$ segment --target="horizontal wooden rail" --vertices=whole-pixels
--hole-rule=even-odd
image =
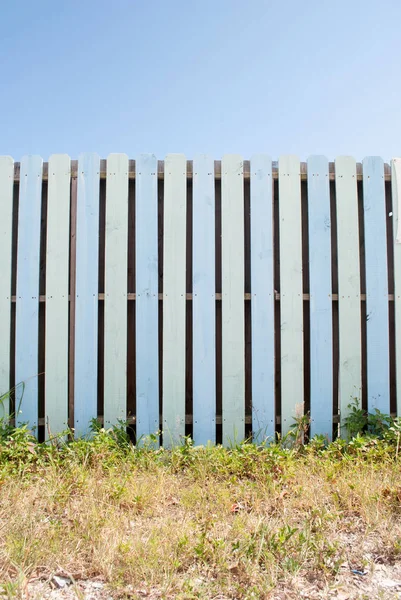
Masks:
[[[249,160],[243,161],[243,174],[245,180],[249,180],[251,173]],[[100,179],[105,179],[107,172],[107,160],[103,158],[100,162]],[[214,175],[217,180],[221,180],[221,161],[216,160],[214,163]],[[301,180],[307,180],[307,162],[300,162],[300,172]],[[129,179],[135,179],[136,173],[135,164],[135,160],[129,160]],[[391,167],[388,163],[384,163],[384,173],[385,181],[391,181]],[[335,181],[335,162],[329,162],[329,180]],[[17,182],[20,180],[20,163],[16,162],[14,165],[14,181]],[[77,177],[78,161],[72,159],[71,164],[71,177]],[[158,161],[158,179],[164,179],[164,161]],[[189,160],[187,163],[187,179],[192,179],[193,175],[193,161]],[[274,180],[278,180],[278,161],[273,161],[272,175]],[[358,181],[362,181],[362,163],[356,163],[356,175]],[[48,162],[43,163],[43,180],[48,181]]]
[[[134,301],[136,298],[136,293],[127,293],[127,301]],[[252,294],[250,293],[244,293],[244,301],[250,301]],[[193,297],[193,293],[186,293],[186,300],[192,301]],[[222,293],[216,293],[214,298],[218,301],[222,300]],[[105,297],[105,293],[99,293],[98,296],[99,301],[104,301]],[[303,301],[310,301],[310,294],[303,294]],[[46,302],[46,295],[39,295],[39,302]],[[338,294],[332,294],[332,301],[334,302],[338,301]],[[394,301],[394,294],[388,294],[388,301]],[[278,301],[280,300],[280,293],[276,291],[275,296],[275,300]],[[361,294],[360,297],[361,301],[366,301],[366,294]],[[163,300],[163,294],[159,292],[158,297],[159,300]],[[16,302],[16,296],[12,296],[11,299],[12,303]],[[70,295],[69,298],[70,301]]]

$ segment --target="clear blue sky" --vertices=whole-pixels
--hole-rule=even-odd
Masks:
[[[227,152],[239,152],[246,158],[263,151],[275,158],[284,153],[297,153],[302,160],[312,153],[323,153],[331,160],[338,154],[353,154],[358,160],[369,154],[380,154],[385,160],[401,155],[401,0],[247,0],[0,0],[0,154],[11,154],[17,161],[26,153],[40,153],[46,161],[51,153],[66,152],[74,159],[82,151],[95,151],[105,158],[109,152],[126,152],[132,159],[139,152],[155,152],[160,159],[168,152],[184,152],[190,159],[197,153],[209,153],[217,159]]]

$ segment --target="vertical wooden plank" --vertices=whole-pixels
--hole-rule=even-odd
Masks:
[[[181,443],[185,432],[185,335],[186,313],[186,160],[184,155],[178,154],[168,154],[165,160],[164,187],[164,228],[163,251],[164,260],[163,271],[163,443],[165,447]]]
[[[137,439],[155,433],[159,430],[159,386],[158,323],[158,217],[157,158],[152,154],[140,154],[136,160],[135,221],[136,293],[136,427]]]
[[[0,156],[0,258],[0,280],[2,283],[2,291],[0,297],[0,337],[1,341],[0,352],[0,396],[4,396],[9,391],[10,379],[10,349],[11,327],[11,276],[12,254],[12,228],[13,206],[13,194],[14,162],[12,158],[8,156]],[[0,403],[0,418],[8,416],[9,412],[9,398],[5,397],[2,403]]]
[[[366,293],[367,335],[367,375],[368,411],[372,412],[375,408],[386,414],[390,413],[389,320],[388,289],[387,246],[385,192],[384,179],[384,163],[380,157],[368,157],[363,160],[363,191],[365,242]]]
[[[361,320],[360,291],[360,260],[357,187],[356,174],[356,163],[352,157],[343,156],[337,158],[335,164],[338,267],[339,342],[339,404],[341,427],[349,412],[348,405],[356,398],[360,403],[361,399],[362,377]]]
[[[323,156],[311,156],[308,160],[307,172],[308,194],[309,256],[310,304],[310,376],[311,436],[318,434],[324,435],[331,440],[333,425],[333,365],[332,312],[331,244],[329,169],[327,158]]]
[[[268,437],[273,437],[275,433],[275,369],[274,346],[274,306],[275,302],[274,287],[273,222],[273,195],[272,162],[270,157],[263,155],[255,155],[251,160],[250,206],[251,214],[251,297],[252,357],[252,428],[255,442],[261,442]]]
[[[395,318],[395,336],[396,368],[397,410],[397,416],[401,417],[401,158],[394,158],[391,163],[392,172],[391,176],[392,182],[392,211],[393,215],[394,259],[394,288]]]
[[[192,305],[193,315],[193,436],[195,444],[206,444],[210,441],[214,443],[216,438],[215,416],[216,412],[216,373],[215,318],[216,311],[215,300],[215,201],[214,178],[214,162],[212,158],[206,155],[197,155],[193,163],[193,301]]]
[[[222,161],[222,198],[221,202],[222,220],[222,401],[223,423],[223,443],[227,445],[243,441],[245,431],[245,337],[244,320],[244,202],[243,161],[240,155],[224,155]]]
[[[26,156],[21,160],[18,223],[17,276],[16,335],[16,384],[25,382],[25,388],[18,387],[16,393],[16,424],[28,422],[31,428],[37,428],[38,418],[38,333],[39,309],[39,281],[42,173],[43,163],[42,158],[38,156]]]
[[[68,390],[69,394],[68,401],[68,421],[70,429],[74,429],[74,392],[75,370],[75,317],[76,295],[76,226],[77,204],[77,184],[78,162],[76,159],[71,162],[71,169],[74,173],[71,179],[71,194],[70,217],[70,260],[69,291],[70,296],[69,305],[69,359]]]
[[[293,418],[298,414],[298,406],[303,408],[304,396],[303,334],[303,293],[302,270],[302,234],[300,168],[299,159],[295,156],[280,156],[279,163],[279,192],[280,278],[281,376],[281,413],[282,435],[285,436],[294,422]]]
[[[80,436],[88,433],[91,419],[97,417],[97,374],[98,352],[98,270],[99,248],[99,191],[100,157],[94,153],[87,153],[80,155],[78,165],[77,208],[76,239],[76,272],[75,345],[74,403],[74,423],[76,435]]]
[[[54,155],[49,158],[48,175],[47,227],[46,264],[46,300],[45,323],[45,412],[46,426],[45,431],[46,439],[65,430],[68,422],[68,339],[69,333],[68,310],[69,280],[69,232],[70,210],[70,158],[66,155]]]
[[[127,416],[126,400],[127,376],[127,266],[128,234],[128,157],[124,154],[109,154],[107,161],[106,201],[105,246],[105,290],[104,335],[104,423],[106,428],[116,425],[119,420],[125,421]]]

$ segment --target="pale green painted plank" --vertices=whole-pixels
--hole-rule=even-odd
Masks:
[[[117,424],[119,420],[125,420],[127,415],[126,400],[127,354],[127,254],[128,232],[128,157],[124,154],[109,154],[107,161],[105,247],[105,303],[104,326],[104,421],[106,429]]]
[[[12,230],[13,196],[14,161],[10,156],[2,156],[0,159],[0,258],[0,280],[2,284],[2,292],[0,295],[0,337],[1,341],[0,352],[0,397],[9,391],[10,373],[10,331],[11,309],[11,300]],[[9,414],[9,400],[7,396],[0,405],[0,418]]]
[[[394,245],[394,289],[395,319],[395,338],[396,360],[397,415],[401,417],[401,158],[394,158],[392,161],[392,202]]]
[[[45,323],[45,395],[46,439],[65,430],[68,423],[68,357],[69,323],[68,317],[69,311],[68,303],[69,285],[69,233],[70,211],[70,158],[66,155],[54,155],[49,158],[48,175],[47,227],[46,264],[46,300]]]
[[[163,446],[168,447],[182,442],[182,438],[185,434],[185,349],[186,301],[186,160],[184,155],[178,154],[168,154],[165,160],[164,187],[164,222],[163,245],[163,407]]]
[[[341,426],[349,411],[348,406],[356,397],[361,402],[362,374],[361,327],[360,281],[359,235],[358,212],[358,202],[356,172],[356,163],[353,157],[342,156],[335,160],[337,232],[338,278],[339,332],[339,403]]]
[[[245,363],[244,318],[244,204],[243,161],[240,155],[225,155],[222,160],[221,234],[222,252],[222,399],[223,421],[223,443],[227,445],[242,441],[245,433]]]
[[[298,157],[289,155],[280,157],[279,162],[279,201],[280,255],[280,316],[281,338],[281,413],[282,435],[286,435],[294,421],[294,417],[303,414],[304,392],[303,328],[303,294],[302,271],[302,228],[301,205],[300,164]]]

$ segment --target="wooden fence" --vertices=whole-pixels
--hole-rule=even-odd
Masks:
[[[153,155],[141,155],[134,161],[120,153],[101,160],[97,154],[82,154],[77,162],[64,155],[53,155],[47,164],[38,156],[26,156],[19,165],[9,157],[0,157],[0,392],[4,392],[25,381],[4,402],[4,412],[16,414],[16,423],[29,422],[42,439],[63,430],[68,423],[79,435],[87,433],[91,418],[98,417],[108,427],[127,418],[137,438],[161,430],[166,447],[190,433],[196,443],[239,441],[251,434],[258,442],[278,432],[287,433],[296,416],[310,411],[312,434],[336,435],[354,398],[370,411],[401,413],[401,298],[401,158],[387,165],[378,157],[368,157],[360,164],[350,157],[339,157],[331,164],[323,156],[313,156],[304,164],[293,156],[284,156],[276,163],[263,154],[244,162],[239,155],[226,155],[220,163],[203,154],[190,161],[180,154],[168,155],[163,163]]]

